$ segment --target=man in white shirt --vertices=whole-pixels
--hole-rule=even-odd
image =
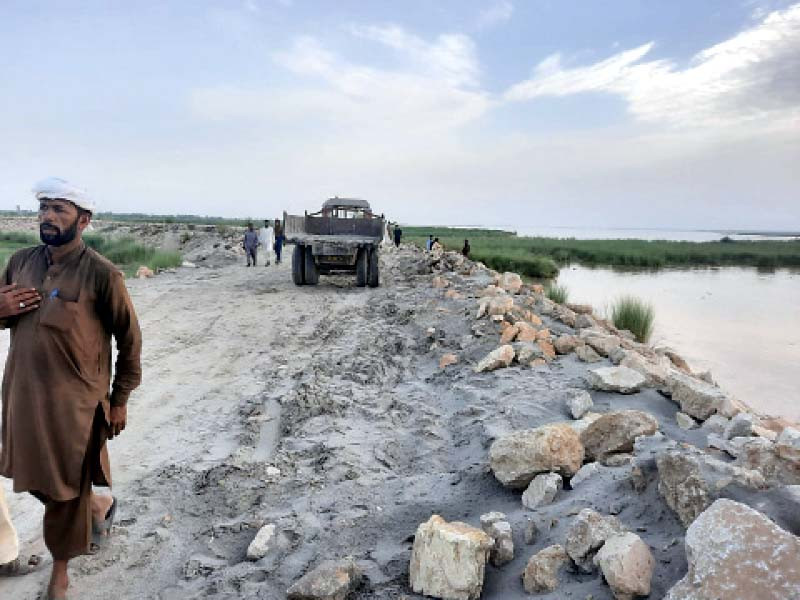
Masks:
[[[259,244],[264,247],[265,255],[265,266],[270,266],[275,240],[274,230],[271,228],[269,220],[264,220],[264,226],[259,231],[258,235],[259,239]]]

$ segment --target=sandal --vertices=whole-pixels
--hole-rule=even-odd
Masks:
[[[105,538],[109,536],[113,525],[118,504],[116,497],[112,497],[112,504],[107,513],[104,521],[97,523],[93,521],[92,526],[93,537],[98,538]]]
[[[8,577],[23,576],[31,573],[35,571],[39,568],[42,559],[37,555],[31,555],[26,562],[19,557],[10,562],[0,565],[0,577]]]

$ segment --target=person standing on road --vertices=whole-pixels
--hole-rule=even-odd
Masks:
[[[275,237],[274,232],[270,225],[269,221],[265,220],[264,225],[259,231],[258,238],[259,236],[259,244],[264,247],[265,257],[265,266],[269,266],[271,261],[271,257],[275,243]]]
[[[252,223],[248,223],[244,236],[243,245],[247,258],[247,267],[250,267],[252,262],[252,266],[256,266],[257,256],[257,250],[259,242],[258,233],[255,231]]]
[[[280,219],[275,219],[274,233],[275,237],[274,248],[276,256],[276,264],[280,264],[283,245],[285,240],[284,230]]]
[[[469,258],[469,255],[471,251],[471,248],[469,243],[467,239],[464,240],[464,245],[462,249],[462,255],[467,258]]]
[[[402,231],[398,224],[396,225],[394,229],[394,237],[395,247],[399,247],[401,240],[402,235]]]
[[[429,233],[429,237],[427,241],[426,239],[426,250],[430,252],[433,242],[433,235]]]
[[[54,560],[47,595],[50,600],[65,600],[68,586],[68,560],[89,552],[92,534],[109,535],[118,503],[115,497],[93,493],[92,485],[112,486],[106,441],[120,434],[126,428],[128,396],[141,382],[141,334],[134,308],[126,290],[122,273],[109,261],[85,245],[82,238],[95,207],[84,191],[61,179],[53,178],[41,182],[33,189],[39,204],[40,246],[20,250],[10,258],[0,281],[0,324],[11,329],[11,339],[2,387],[2,448],[0,452],[0,475],[13,479],[14,492],[29,492],[44,504],[44,541]],[[115,337],[117,352],[113,382],[111,378],[111,336]]]

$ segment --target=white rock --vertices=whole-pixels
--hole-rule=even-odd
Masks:
[[[636,371],[625,367],[602,367],[588,371],[587,377],[589,383],[592,388],[604,391],[616,392],[625,394],[634,393],[640,390],[646,383],[645,377]]]
[[[523,574],[523,585],[526,592],[532,594],[555,591],[559,585],[558,573],[561,567],[570,561],[564,547],[556,544],[545,548],[531,557]]]
[[[490,466],[495,476],[504,486],[519,489],[525,489],[537,474],[556,470],[569,478],[582,466],[584,458],[584,449],[579,437],[573,428],[564,423],[556,423],[529,430],[514,432],[501,437],[494,442],[490,448],[489,455]]]
[[[710,505],[724,487],[734,482],[753,489],[762,489],[766,484],[764,476],[757,471],[746,469],[719,460],[693,447],[674,447],[660,453],[656,458],[659,479],[658,490],[670,508],[675,511],[682,523],[687,526]]]
[[[698,427],[697,422],[688,415],[682,412],[676,412],[676,420],[679,427],[684,430],[690,430]]]
[[[523,284],[521,277],[517,273],[509,272],[505,272],[500,276],[497,286],[512,294],[517,294],[520,290]]]
[[[647,544],[643,542],[639,536],[631,532],[610,536],[596,555],[595,562],[600,568],[615,597],[619,600],[628,600],[636,596],[647,596],[650,592],[650,585],[655,564],[654,558]]]
[[[344,600],[356,588],[362,577],[362,572],[352,559],[330,560],[323,562],[307,573],[291,586],[287,591],[287,600]]]
[[[726,398],[724,393],[718,388],[705,382],[696,379],[674,370],[668,382],[673,401],[679,404],[683,412],[699,420],[704,420],[708,418],[717,410],[717,406]]]
[[[720,415],[713,414],[702,424],[701,428],[708,431],[722,436],[730,420]]]
[[[473,600],[480,597],[483,586],[486,563],[493,545],[492,539],[482,531],[460,522],[449,523],[437,515],[433,515],[429,520],[418,527],[413,546],[409,569],[410,577],[410,586],[415,593],[451,600]]]
[[[591,509],[582,509],[570,526],[566,536],[565,548],[567,553],[582,571],[589,573],[594,570],[593,558],[596,552],[608,538],[615,534],[623,533],[625,529],[619,519],[613,516],[604,516]]]
[[[522,504],[529,509],[534,509],[538,506],[551,503],[559,491],[563,486],[563,481],[560,475],[556,473],[548,473],[538,475],[533,479],[525,491],[522,496]]]
[[[595,462],[584,464],[570,480],[570,486],[574,489],[584,481],[599,472],[601,467],[599,463]]]
[[[571,414],[574,419],[581,419],[589,410],[594,405],[590,394],[584,390],[575,390],[566,401],[566,404]]]
[[[493,541],[493,547],[490,553],[490,560],[494,566],[501,566],[513,560],[514,556],[514,547],[511,527],[504,514],[499,512],[492,512],[482,515],[480,518],[482,529]]]
[[[276,528],[274,524],[268,524],[260,529],[250,544],[247,550],[247,558],[252,561],[256,561],[266,556],[270,548],[270,543],[275,533]]]
[[[723,435],[724,439],[728,440],[734,437],[743,437],[752,435],[755,422],[753,415],[746,413],[739,413],[731,419],[727,425]]]
[[[618,363],[622,366],[630,368],[644,375],[647,380],[648,385],[655,386],[664,384],[666,382],[671,365],[671,361],[665,356],[652,360],[647,359],[637,352],[631,351],[626,353],[625,357]]]
[[[604,360],[591,346],[586,345],[576,347],[575,352],[576,355],[581,361],[589,363],[598,362]]]
[[[485,358],[481,360],[475,368],[475,372],[482,372],[491,371],[509,366],[515,357],[515,353],[514,349],[511,345],[506,344],[490,352]]]
[[[271,479],[275,479],[281,476],[281,471],[279,468],[272,466],[268,466],[265,471],[266,476]]]
[[[705,600],[709,599],[784,600],[800,597],[800,539],[776,525],[762,514],[743,504],[726,499],[719,499],[700,515],[687,530],[685,541],[689,566],[687,575],[668,592],[664,600]]]
[[[775,448],[778,455],[784,459],[795,462],[800,462],[800,431],[791,427],[785,427],[781,432],[776,441]]]

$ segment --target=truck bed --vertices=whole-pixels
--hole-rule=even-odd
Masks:
[[[284,233],[287,243],[311,244],[316,243],[345,244],[353,246],[376,245],[383,239],[384,222],[382,218],[345,219],[341,218],[306,215],[292,215],[284,214]]]

